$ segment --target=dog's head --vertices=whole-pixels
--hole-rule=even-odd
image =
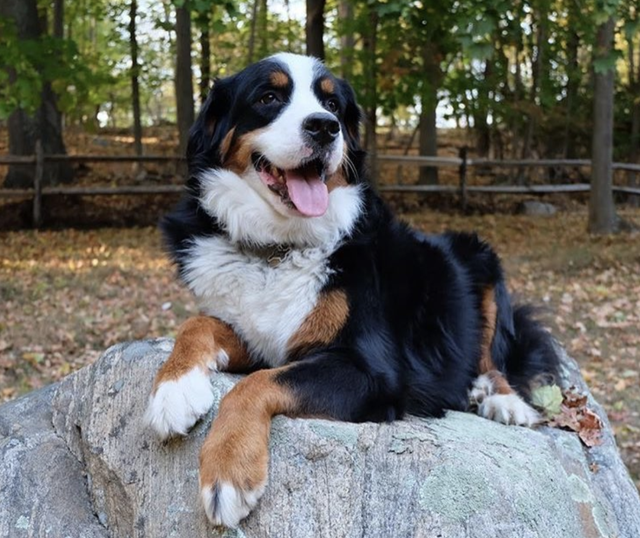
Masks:
[[[346,82],[335,77],[315,58],[284,53],[273,56],[248,67],[236,75],[216,81],[191,132],[187,155],[192,185],[197,188],[203,208],[218,220],[233,240],[257,243],[287,243],[303,245],[316,245],[349,231],[360,210],[360,176],[363,156],[359,140],[360,112],[352,89]]]

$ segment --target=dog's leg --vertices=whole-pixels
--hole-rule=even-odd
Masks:
[[[325,356],[320,358],[302,360],[280,368],[255,372],[238,383],[222,400],[219,413],[203,446],[200,458],[200,482],[202,499],[207,516],[214,523],[234,528],[253,509],[264,491],[267,480],[269,431],[272,417],[277,414],[292,416],[321,416],[350,421],[385,420],[394,414],[391,405],[385,405],[385,399],[381,392],[384,384],[376,383],[348,357]]]
[[[146,421],[163,439],[175,435],[183,435],[213,406],[213,396],[209,376],[211,370],[244,371],[250,367],[249,357],[245,347],[228,325],[215,318],[199,316],[188,320],[180,327],[173,350],[169,358],[160,369],[155,379],[146,415]]]
[[[531,427],[540,421],[540,415],[520,397],[510,385],[504,375],[496,368],[491,353],[491,348],[495,334],[496,327],[497,305],[495,299],[495,293],[493,287],[487,287],[482,295],[481,311],[483,318],[483,329],[481,345],[481,356],[479,366],[479,377],[475,380],[469,393],[470,403],[477,408],[478,414],[486,418],[506,424],[511,424]]]
[[[272,417],[277,414],[292,412],[295,408],[294,398],[289,389],[276,381],[275,377],[282,368],[271,370],[262,370],[251,374],[242,380],[223,398],[216,418],[201,450],[200,459],[200,482],[202,499],[206,514],[213,523],[234,527],[251,511],[264,491],[267,479],[269,435]]]

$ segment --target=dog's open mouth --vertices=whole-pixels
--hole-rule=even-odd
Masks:
[[[286,170],[277,167],[271,163],[263,155],[253,154],[253,163],[263,183],[275,194],[279,196],[283,204],[307,217],[316,217],[324,215],[328,207],[329,199],[328,189],[325,183],[325,172],[324,163],[319,159],[310,160],[298,168]]]

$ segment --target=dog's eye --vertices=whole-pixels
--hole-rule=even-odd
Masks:
[[[266,92],[259,100],[260,104],[268,105],[273,103],[278,100],[278,96],[273,92]]]
[[[339,105],[337,99],[333,98],[328,98],[324,103],[324,107],[329,111],[333,113],[335,113],[339,111]]]

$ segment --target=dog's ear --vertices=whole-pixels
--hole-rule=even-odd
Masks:
[[[362,117],[362,111],[357,103],[355,93],[350,85],[344,79],[338,79],[338,84],[341,92],[346,103],[345,111],[343,117],[344,133],[350,166],[346,167],[347,179],[348,183],[359,183],[365,178],[364,166],[366,154],[361,145],[360,138],[360,128]]]
[[[349,83],[342,79],[338,79],[338,84],[346,102],[346,106],[343,120],[346,132],[345,137],[350,151],[361,151],[360,138],[360,125],[362,117],[361,110],[357,103],[355,94]]]
[[[195,122],[190,131],[187,152],[187,157],[190,167],[193,165],[199,168],[203,166],[211,167],[216,165],[217,154],[215,150],[226,128],[226,121],[230,105],[230,98],[228,88],[228,79],[216,79],[213,84]]]

